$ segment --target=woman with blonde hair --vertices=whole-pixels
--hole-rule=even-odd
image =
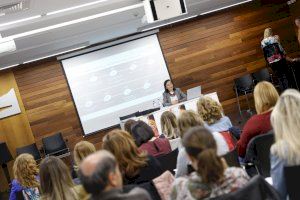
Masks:
[[[179,117],[178,120],[178,124],[180,132],[180,137],[183,138],[185,134],[190,128],[198,126],[203,127],[205,125],[203,121],[199,115],[193,111],[183,111]],[[177,159],[176,172],[176,177],[184,176],[188,174],[188,166],[190,162],[186,153],[186,152],[185,148],[181,148],[178,155]],[[213,132],[212,134],[217,144],[217,154],[221,156],[222,155],[224,155],[229,152],[229,148],[224,138],[221,134],[217,132]]]
[[[102,148],[111,152],[116,158],[119,164],[120,169],[123,175],[124,184],[137,184],[145,182],[150,181],[155,178],[162,174],[162,170],[159,161],[153,157],[148,155],[145,153],[139,151],[132,136],[128,132],[121,130],[113,130],[108,133],[103,139]]]
[[[95,146],[91,143],[87,141],[80,141],[75,145],[73,153],[74,157],[75,165],[75,170],[78,169],[78,168],[80,164],[83,160],[85,158],[89,155],[95,152],[96,152],[96,150]]]
[[[175,114],[170,111],[166,111],[162,113],[160,120],[162,133],[168,138],[171,146],[172,151],[173,150],[179,147],[181,142],[180,143],[179,132],[177,121]]]
[[[72,180],[70,172],[68,168],[62,160],[53,156],[51,156],[46,158],[41,162],[40,167],[40,176],[41,192],[42,200],[53,200],[51,199],[60,200],[74,200],[81,199],[80,192],[82,186],[75,186]]]
[[[23,196],[30,200],[35,200],[39,199],[39,182],[38,173],[39,173],[37,164],[32,155],[25,153],[20,155],[16,158],[16,159],[13,166],[13,171],[15,179],[12,182],[12,186],[10,194],[9,200],[16,200],[17,198],[17,193],[22,191],[23,192]]]
[[[284,168],[285,166],[289,166],[300,165],[300,139],[299,135],[300,131],[300,95],[299,91],[293,89],[289,89],[284,92],[280,97],[272,113],[271,118],[271,122],[274,129],[275,138],[275,142],[271,148],[271,174],[274,186],[280,194],[282,199],[287,199],[287,191],[285,183]]]
[[[230,120],[227,116],[223,116],[223,109],[221,105],[221,104],[209,97],[203,96],[203,97],[199,99],[197,103],[197,107],[198,113],[207,124],[208,125],[208,129],[213,132],[217,132],[228,131],[232,126],[232,124]]]
[[[258,135],[267,133],[272,129],[270,119],[271,113],[279,97],[278,93],[274,86],[270,82],[262,81],[257,84],[254,89],[254,98],[255,106],[257,114],[252,116],[245,124],[241,135],[239,140],[237,143],[238,152],[240,157],[244,157],[246,153],[246,149],[248,144],[252,138]]]
[[[241,168],[232,167],[228,167],[226,161],[217,154],[217,145],[212,134],[208,129],[201,127],[192,127],[184,136],[182,142],[190,161],[195,171],[188,176],[177,178],[173,184],[171,192],[171,200],[209,199],[229,193],[243,187],[248,182],[249,178],[245,171]]]

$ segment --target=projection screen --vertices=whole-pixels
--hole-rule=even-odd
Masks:
[[[113,126],[119,124],[119,117],[127,115],[135,112],[153,108],[153,101],[162,98],[163,89],[163,81],[170,78],[158,39],[156,35],[149,36],[99,50],[93,52],[62,60],[62,63],[72,95],[85,135],[87,135]]]

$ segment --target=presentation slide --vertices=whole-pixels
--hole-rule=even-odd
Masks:
[[[63,66],[81,122],[85,135],[116,125],[120,123],[119,117],[127,115],[135,112],[153,108],[153,101],[162,100],[162,94],[164,90],[163,81],[170,78],[157,36],[152,35],[146,37],[96,51],[68,59],[62,61]]]

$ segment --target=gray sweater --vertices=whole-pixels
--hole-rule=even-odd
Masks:
[[[187,100],[187,98],[186,94],[182,92],[179,88],[174,88],[174,92],[178,99],[178,102],[182,102]],[[172,105],[171,100],[170,93],[166,92],[164,92],[163,95],[163,106],[168,106]]]

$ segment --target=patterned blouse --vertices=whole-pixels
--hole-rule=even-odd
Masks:
[[[279,37],[277,35],[275,36],[267,37],[261,41],[261,48],[263,49],[269,45],[276,44],[277,44],[279,49],[277,49],[273,46],[272,46],[266,50],[266,58],[270,65],[271,64],[277,62],[284,58],[285,53],[286,54],[283,48],[280,43]]]
[[[173,184],[170,199],[173,200],[206,200],[226,194],[234,191],[244,186],[249,180],[249,178],[245,171],[241,168],[231,167],[224,170],[224,179],[218,183],[211,185],[209,185],[202,183],[201,178],[196,172],[191,173],[190,176],[177,178]]]

